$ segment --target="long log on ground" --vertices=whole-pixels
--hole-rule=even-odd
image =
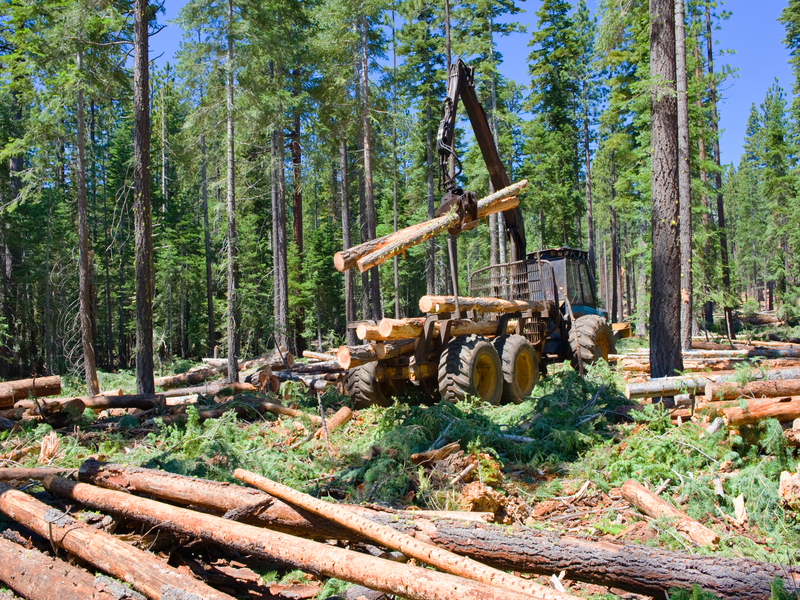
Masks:
[[[73,401],[79,401],[84,407],[97,411],[109,409],[126,409],[135,408],[148,410],[156,407],[163,408],[165,405],[165,396],[158,394],[156,395],[137,395],[107,396],[103,395],[82,397],[71,399],[59,399],[59,404],[70,403],[76,409],[79,407]],[[26,400],[17,402],[17,406],[25,406],[31,409],[35,408],[35,403],[30,400]],[[50,402],[43,404],[48,411],[51,407]]]
[[[60,376],[49,376],[29,379],[10,381],[0,383],[0,408],[7,408],[13,405],[14,401],[31,397],[37,398],[58,395],[61,391],[61,380]]]
[[[621,490],[622,497],[647,515],[656,518],[663,516],[673,517],[676,521],[675,526],[677,530],[686,534],[692,540],[701,545],[716,545],[719,541],[719,535],[690,517],[685,513],[674,507],[633,480],[627,480]]]
[[[705,389],[705,397],[707,401],[722,400],[734,400],[741,397],[748,398],[774,398],[800,395],[800,379],[753,381],[742,385],[735,382],[709,382]]]
[[[303,374],[316,375],[326,373],[332,373],[341,371],[341,367],[335,358],[329,361],[306,364],[294,364],[291,370],[292,373],[299,374]],[[280,371],[278,370],[273,373],[277,375]]]
[[[761,400],[748,400],[746,409],[736,406],[723,409],[723,416],[727,425],[731,427],[756,423],[763,420],[772,418],[781,421],[792,421],[800,416],[800,396],[785,398],[777,398]]]
[[[314,423],[321,424],[321,419],[318,415],[304,413],[304,412],[279,405],[269,402],[264,402],[256,404],[249,404],[233,406],[226,406],[198,411],[198,417],[201,422],[209,419],[222,417],[224,414],[232,410],[236,412],[237,417],[245,419],[250,418],[253,412],[260,414],[267,412],[296,418],[307,417]],[[161,417],[165,425],[184,423],[189,419],[187,413],[177,413],[179,414],[165,415]],[[143,424],[147,425],[154,424],[156,419],[150,419]]]
[[[353,411],[348,407],[342,407],[327,420],[325,424],[325,427],[329,433],[334,431],[340,428],[350,421],[353,415]],[[320,439],[324,434],[324,429],[320,428],[315,433],[315,438]]]
[[[172,506],[159,502],[60,478],[47,478],[44,483],[48,491],[74,500],[98,510],[113,511],[126,517],[170,530],[181,535],[188,535],[219,544],[244,554],[256,556],[321,576],[332,577],[366,586],[372,589],[416,600],[529,600],[530,596],[442,573],[378,558],[289,535],[252,526],[226,519]],[[574,598],[551,590],[549,595],[541,598]]]
[[[449,573],[492,585],[542,598],[558,598],[563,596],[546,587],[529,580],[524,580],[468,558],[462,557],[382,525],[377,524],[338,505],[317,499],[256,474],[242,469],[236,469],[234,476],[247,483],[296,506],[314,513],[390,549],[400,551],[405,555]]]
[[[257,392],[256,387],[248,383],[238,382],[240,383],[231,383],[223,381],[217,381],[219,382],[207,383],[203,385],[186,388],[175,389],[164,392],[158,395],[168,398],[198,394],[205,396],[213,396],[224,390],[229,389],[235,394],[245,392]]]
[[[165,390],[173,389],[185,386],[198,384],[218,376],[224,373],[226,367],[209,367],[199,367],[184,373],[155,379],[155,385]]]
[[[294,356],[285,348],[281,346],[280,351],[276,348],[270,353],[257,358],[244,361],[239,364],[239,370],[246,370],[267,365],[274,370],[282,369],[294,366]]]
[[[720,349],[710,350],[706,349],[690,350],[685,350],[682,354],[685,359],[693,360],[699,358],[708,359],[731,358],[751,358],[755,357],[768,358],[796,358],[800,357],[800,349],[790,348],[748,348],[746,349]],[[636,351],[627,356],[639,358],[645,358],[649,357],[649,351]]]
[[[684,369],[688,371],[702,371],[706,370],[717,371],[731,371],[744,364],[749,360],[745,357],[737,357],[739,358],[715,359],[689,358],[684,361]],[[618,361],[617,366],[618,369],[626,372],[635,372],[650,373],[650,361],[642,356],[642,358],[626,359]],[[778,368],[795,367],[800,366],[800,360],[785,358],[781,359],[767,359],[759,366],[770,368]]]
[[[735,381],[737,375],[728,375],[697,377],[669,377],[652,379],[644,382],[628,384],[625,393],[627,398],[632,399],[667,396],[686,392],[696,394],[704,394],[706,386],[710,381],[721,382]],[[800,368],[768,370],[765,374],[760,371],[752,373],[756,380],[772,381],[790,379],[800,379]]]
[[[414,246],[445,232],[459,223],[460,219],[453,208],[446,214],[428,221],[420,227],[412,226],[412,231],[405,231],[392,241],[357,260],[356,265],[358,271],[362,273],[376,266]],[[518,206],[518,200],[515,195],[526,188],[528,184],[526,179],[498,191],[478,201],[477,212],[479,219],[494,213],[506,211]]]
[[[510,527],[452,518],[436,518],[423,511],[374,510],[366,507],[347,505],[348,509],[377,522],[498,568],[547,575],[565,570],[569,579],[617,587],[633,592],[662,597],[671,588],[690,589],[696,584],[722,598],[753,600],[769,597],[771,583],[776,576],[782,577],[793,589],[800,586],[800,567],[791,567],[739,558],[691,555],[647,546],[581,537],[517,526]],[[313,539],[354,540],[354,536],[346,530],[308,512],[295,509],[277,499],[269,504],[271,496],[251,488],[168,473],[163,471],[86,461],[80,468],[80,480],[125,492],[141,494],[180,504],[197,506],[220,513],[234,511],[241,515],[240,520]]]
[[[547,309],[546,303],[521,300],[508,300],[500,298],[482,297],[459,297],[459,309],[464,310],[474,310],[480,313],[505,313],[531,310],[535,312],[540,312]],[[451,296],[439,296],[427,295],[421,297],[419,301],[419,308],[424,313],[445,313],[455,311],[455,298]]]
[[[423,330],[424,319],[420,318],[402,319],[382,319],[378,325],[380,337],[378,341],[395,341],[419,336]],[[473,321],[469,319],[454,319],[451,323],[450,336],[473,335],[489,336],[497,334],[498,321]],[[507,332],[513,331],[516,326],[516,321],[510,321],[507,326]],[[440,323],[434,322],[434,335],[438,335],[441,329]]]
[[[335,385],[335,380],[329,379],[326,377],[332,374],[321,374],[317,376],[296,374],[289,371],[280,371],[275,373],[275,377],[281,381],[291,381],[301,383],[307,387],[310,391],[322,391],[327,387]]]
[[[61,476],[66,476],[77,473],[77,469],[65,468],[48,468],[44,467],[36,468],[9,468],[0,468],[0,481],[7,481],[27,479],[42,480],[46,477],[54,475]]]
[[[0,580],[17,593],[28,600],[101,600],[145,599],[144,597],[120,584],[104,578],[97,578],[86,571],[61,560],[44,554],[35,549],[28,549],[4,538],[0,537]]]
[[[233,600],[231,596],[214,590],[205,584],[179,572],[149,553],[134,547],[111,535],[74,520],[67,515],[21,492],[0,484],[0,511],[24,526],[112,576],[130,584],[133,588],[149,598],[157,600],[173,593],[177,597],[185,597],[189,594],[196,594],[198,599],[215,600]]]

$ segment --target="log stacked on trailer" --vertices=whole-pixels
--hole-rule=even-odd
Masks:
[[[372,240],[334,254],[334,267],[341,272],[355,267],[362,273],[376,266],[414,246],[446,231],[459,223],[461,219],[453,208],[449,213],[425,222],[413,225],[378,239]],[[518,206],[517,194],[528,186],[526,179],[498,191],[478,201],[477,212],[478,219],[500,212],[504,212]]]
[[[501,298],[485,297],[458,297],[458,305],[461,310],[473,310],[479,313],[504,313],[523,312],[529,310],[536,312],[541,312],[547,310],[547,304],[543,302],[520,300],[510,300]],[[423,313],[447,313],[454,312],[456,308],[456,298],[452,296],[437,296],[427,295],[420,298],[419,307]]]
[[[15,401],[31,397],[38,398],[50,396],[54,396],[61,393],[61,380],[60,376],[46,376],[20,380],[0,382],[0,408],[7,408],[13,406]]]

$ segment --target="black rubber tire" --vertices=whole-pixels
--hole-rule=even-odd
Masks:
[[[604,317],[597,315],[585,315],[578,318],[570,329],[569,336],[570,359],[572,366],[575,370],[579,369],[578,355],[586,367],[600,359],[608,360],[609,354],[615,353],[615,340],[612,329]]]
[[[397,393],[397,387],[393,381],[376,381],[375,376],[378,363],[372,362],[349,370],[345,382],[346,393],[354,400],[354,408],[360,409],[375,405],[386,407],[393,405],[393,398]]]
[[[439,389],[442,400],[454,402],[472,397],[477,398],[481,401],[496,405],[500,403],[503,389],[502,368],[499,356],[493,345],[484,337],[471,335],[456,337],[450,340],[442,352],[439,363],[438,376]]]
[[[502,402],[506,404],[513,403],[518,404],[528,397],[539,379],[539,362],[534,348],[526,338],[520,335],[503,335],[494,339],[493,344],[500,357],[503,375],[503,383]]]

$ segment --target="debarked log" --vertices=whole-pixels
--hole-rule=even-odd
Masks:
[[[772,418],[781,421],[792,421],[800,416],[800,395],[795,397],[777,398],[761,400],[748,400],[746,408],[735,406],[723,409],[723,415],[727,425],[731,427],[756,423],[763,420]]]
[[[671,588],[691,589],[694,583],[724,599],[759,600],[769,596],[771,583],[775,577],[782,577],[790,590],[800,586],[800,568],[730,557],[691,555],[643,545],[607,541],[533,529],[516,525],[512,527],[452,518],[434,518],[419,511],[376,510],[347,504],[348,509],[377,522],[498,568],[547,575],[564,570],[569,579],[617,587],[633,592],[663,597]],[[334,539],[353,540],[352,534],[326,520],[277,500],[265,506],[271,497],[255,489],[168,473],[163,471],[86,461],[79,471],[81,480],[125,492],[142,494],[181,504],[199,506],[219,513],[253,507],[244,517],[244,521],[280,531],[318,540]]]
[[[366,586],[372,589],[416,600],[529,600],[530,596],[447,574],[386,560],[344,549],[182,508],[175,507],[156,501],[60,478],[49,478],[43,483],[49,492],[71,499],[98,510],[112,511],[127,518],[145,522],[182,535],[188,535],[219,544],[244,554],[256,556],[320,576],[336,578]],[[574,598],[566,594],[559,594],[560,598]]]
[[[151,554],[134,547],[111,535],[74,520],[69,516],[21,492],[0,484],[0,510],[9,517],[47,539],[53,544],[61,547],[114,577],[128,583],[136,590],[154,600],[166,597],[170,592],[184,595],[193,594],[200,600],[233,600],[231,596],[214,590],[205,584],[179,572]]]
[[[706,401],[725,400],[734,400],[741,397],[758,399],[763,397],[772,398],[800,395],[800,379],[754,381],[741,385],[735,382],[711,382],[706,385],[705,392]]]
[[[217,367],[207,366],[196,368],[184,373],[175,375],[162,377],[155,379],[154,384],[159,387],[165,390],[173,389],[185,386],[198,384],[218,376],[225,372],[226,367]]]
[[[411,337],[417,337],[422,333],[425,319],[419,318],[411,318],[402,320],[384,319],[378,324],[379,334],[378,341],[393,341]],[[450,336],[471,335],[492,336],[497,334],[498,324],[497,320],[485,321],[475,321],[468,319],[452,319],[450,329]],[[509,321],[506,328],[506,333],[512,333],[517,325],[517,321]],[[441,322],[434,322],[434,335],[439,335],[441,328]]]
[[[95,576],[62,560],[44,554],[33,548],[26,548],[0,536],[0,580],[21,596],[29,600],[143,600],[144,596],[109,578]]]
[[[61,380],[60,376],[48,376],[12,381],[0,382],[0,408],[7,408],[13,405],[14,401],[31,397],[37,398],[58,395],[61,391]]]
[[[626,397],[633,399],[666,396],[670,396],[676,394],[687,393],[699,395],[705,393],[706,386],[710,381],[721,382],[735,381],[737,375],[728,375],[711,376],[699,377],[668,377],[652,379],[644,382],[628,384],[626,388]],[[756,380],[769,381],[792,379],[800,379],[800,368],[789,368],[785,369],[772,369],[763,374],[759,371],[752,374]]]

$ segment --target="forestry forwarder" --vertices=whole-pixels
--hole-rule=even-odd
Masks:
[[[583,372],[584,366],[615,351],[615,337],[598,302],[586,251],[562,247],[526,254],[524,223],[518,203],[503,212],[512,262],[483,268],[470,274],[469,298],[459,298],[456,235],[478,224],[477,195],[461,190],[450,168],[450,161],[459,162],[452,146],[459,98],[463,102],[495,191],[511,186],[474,86],[474,70],[459,59],[450,69],[447,94],[437,138],[438,155],[445,191],[437,216],[456,211],[460,221],[449,229],[448,248],[454,297],[423,296],[419,308],[429,315],[423,319],[385,319],[379,324],[364,322],[358,324],[359,337],[374,342],[367,350],[343,347],[347,358],[339,363],[351,367],[347,379],[347,390],[359,406],[372,404],[387,405],[412,382],[427,394],[453,401],[473,396],[492,404],[523,401],[539,380],[540,366],[566,359]],[[359,352],[366,357],[354,359]]]

